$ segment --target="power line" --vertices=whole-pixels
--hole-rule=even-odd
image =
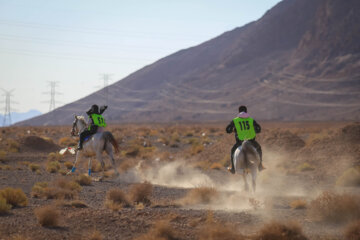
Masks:
[[[61,95],[62,93],[56,91],[56,87],[57,87],[59,82],[55,81],[48,81],[50,87],[50,91],[48,92],[44,92],[44,94],[50,94],[50,101],[45,101],[48,103],[50,103],[49,110],[49,112],[55,109],[56,107],[56,103],[60,103],[54,99],[56,95]]]
[[[3,120],[3,125],[1,126],[10,126],[12,124],[11,115],[11,105],[12,101],[11,100],[12,92],[16,89],[13,89],[9,91],[7,91],[3,89],[0,89],[4,92],[3,96],[5,96],[5,104]]]
[[[103,83],[104,97],[105,105],[109,106],[108,105],[108,101],[109,89],[108,84],[109,86],[109,81],[111,78],[113,74],[102,73],[104,74],[100,74],[101,78],[103,79]]]

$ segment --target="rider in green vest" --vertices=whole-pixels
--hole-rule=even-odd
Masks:
[[[234,155],[235,151],[238,147],[242,145],[243,141],[246,140],[250,141],[259,153],[260,159],[259,171],[265,169],[262,164],[262,152],[260,144],[255,140],[256,134],[261,132],[261,126],[252,118],[250,116],[247,112],[246,106],[239,106],[239,113],[236,118],[234,118],[226,128],[226,132],[229,133],[235,132],[235,136],[236,142],[231,150],[231,167],[229,171],[234,174],[235,172],[233,160]]]
[[[99,112],[99,107],[96,105],[92,105],[90,109],[86,112],[89,118],[88,128],[84,129],[80,134],[80,138],[77,150],[82,150],[83,146],[84,139],[87,137],[92,135],[96,133],[98,129],[98,127],[106,127],[106,123],[104,118],[101,114],[107,109],[107,106],[101,106]]]

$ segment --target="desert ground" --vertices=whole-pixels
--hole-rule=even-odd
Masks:
[[[265,170],[258,173],[256,193],[245,191],[242,176],[230,174],[226,169],[229,164],[231,148],[235,141],[234,134],[225,134],[226,123],[202,124],[123,124],[111,125],[106,129],[112,132],[119,145],[120,152],[116,154],[116,165],[121,176],[115,175],[108,158],[104,155],[106,166],[104,181],[96,181],[102,174],[100,165],[92,153],[85,153],[77,166],[76,172],[66,176],[76,156],[68,152],[64,155],[59,154],[60,149],[76,145],[77,139],[70,136],[71,126],[47,127],[9,127],[0,129],[0,239],[295,239],[360,239],[360,122],[262,122],[262,132],[256,137],[263,149]],[[92,159],[92,178],[87,177],[88,159]]]

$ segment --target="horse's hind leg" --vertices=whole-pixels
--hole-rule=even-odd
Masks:
[[[90,156],[88,163],[88,176],[91,176],[92,160]]]
[[[253,191],[255,194],[256,188],[256,183],[257,173],[257,169],[256,168],[252,170],[252,185]]]
[[[116,176],[119,176],[119,173],[116,167],[114,158],[112,148],[109,144],[108,147],[107,146],[106,151],[109,156],[111,160],[112,165],[116,174]]]
[[[243,170],[242,176],[243,176],[244,183],[245,187],[245,191],[249,191],[249,186],[247,181],[246,170]]]
[[[102,178],[101,176],[99,180],[102,180],[105,176],[105,164],[102,158],[102,154],[101,152],[97,152],[96,157],[97,155],[97,160],[101,163],[102,171]]]

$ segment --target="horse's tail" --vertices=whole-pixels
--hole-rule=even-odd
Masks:
[[[114,137],[111,133],[107,131],[103,133],[104,140],[105,138],[103,150],[105,150],[107,145],[107,142],[110,142],[113,146],[115,150],[115,153],[119,153],[119,147],[117,142]]]

